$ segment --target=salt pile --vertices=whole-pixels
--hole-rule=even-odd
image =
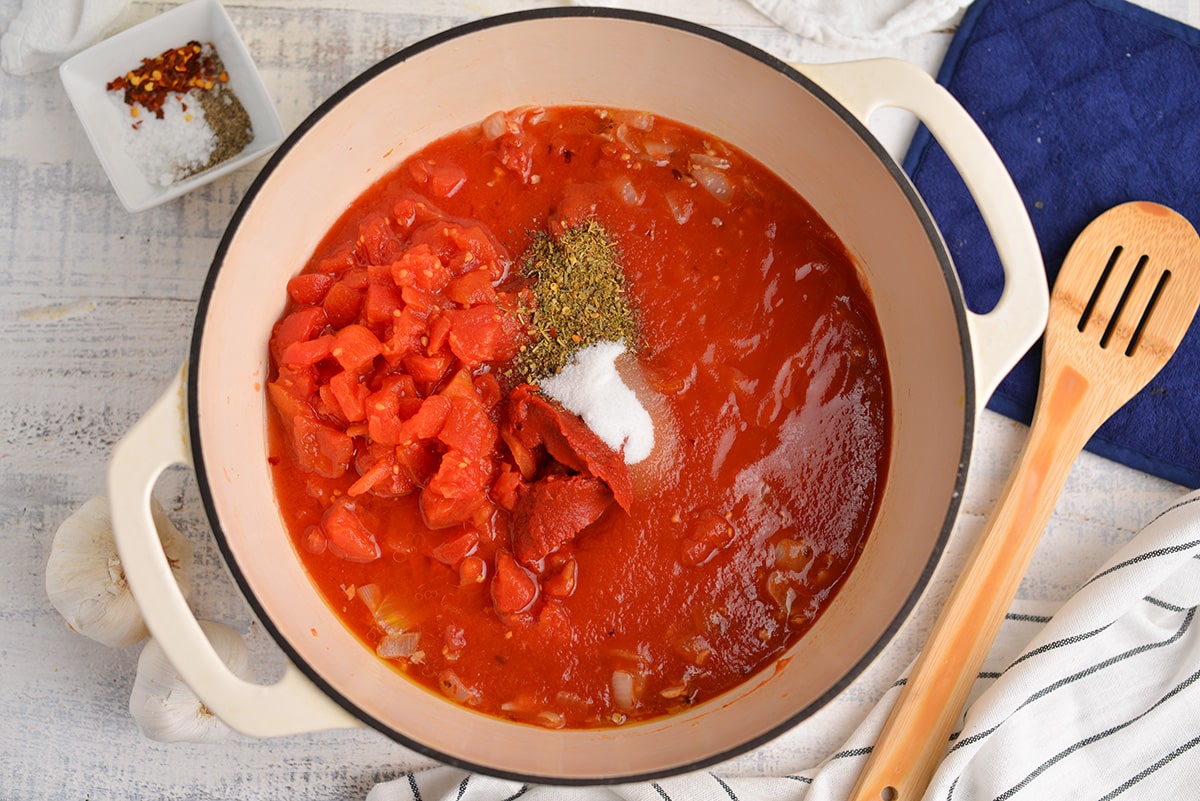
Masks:
[[[557,375],[542,380],[538,383],[542,391],[582,418],[595,434],[616,451],[624,447],[624,459],[627,464],[636,464],[649,456],[654,446],[654,429],[651,417],[636,395],[623,381],[616,368],[616,359],[626,351],[623,343],[602,341],[575,352],[569,361]]]

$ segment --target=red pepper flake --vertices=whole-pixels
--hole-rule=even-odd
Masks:
[[[138,104],[153,112],[157,118],[164,118],[163,105],[171,94],[186,93],[192,89],[211,90],[215,81],[225,82],[229,78],[223,71],[219,71],[211,46],[207,50],[197,41],[192,40],[182,47],[167,50],[155,58],[142,58],[141,66],[111,80],[105,87],[111,91],[124,91],[124,102],[131,106]]]

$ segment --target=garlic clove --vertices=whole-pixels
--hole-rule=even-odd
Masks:
[[[102,495],[92,498],[60,525],[54,537],[46,568],[46,589],[50,601],[63,616],[71,629],[109,647],[124,647],[143,640],[148,634],[143,618],[128,587],[115,543],[108,499]],[[194,547],[174,526],[157,500],[151,498],[152,514],[163,548],[176,579],[185,596],[189,593]]]
[[[204,705],[181,678],[156,640],[150,639],[141,652],[130,698],[130,711],[141,733],[149,739],[161,742],[211,743],[227,739],[235,733]],[[242,637],[230,627],[211,621],[200,621],[200,625],[217,654],[235,675],[248,680],[252,678],[246,644]]]

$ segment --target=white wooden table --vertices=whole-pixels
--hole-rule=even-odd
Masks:
[[[186,356],[197,298],[222,231],[260,165],[253,165],[179,200],[137,215],[123,211],[78,123],[54,71],[19,78],[0,74],[0,380],[0,799],[361,799],[373,784],[426,761],[369,730],[341,731],[263,741],[239,737],[218,746],[163,745],[141,738],[126,709],[140,647],[111,651],[69,631],[45,597],[44,567],[55,528],[86,498],[102,492],[110,448],[159,394]],[[384,56],[431,34],[480,16],[558,3],[505,0],[343,0],[339,3],[230,0],[227,9],[252,52],[289,131],[343,83]],[[733,775],[797,770],[814,764],[837,747],[915,651],[965,552],[994,502],[1024,436],[1024,427],[985,412],[958,527],[946,557],[915,616],[882,658],[831,707],[765,747],[719,767]],[[1182,489],[1086,454],[1078,462],[1022,589],[1022,598],[1060,601]],[[284,656],[255,620],[231,580],[212,541],[191,474],[177,469],[161,479],[156,492],[180,528],[198,544],[192,604],[200,617],[227,623],[246,635],[260,679],[269,680],[281,670]],[[621,4],[679,16],[723,30],[789,60],[816,62],[882,55],[900,56],[935,72],[953,30],[934,31],[870,53],[823,48],[781,32],[742,0],[646,0]],[[883,114],[877,121],[878,135],[896,156],[902,155],[912,126],[907,119]],[[1185,0],[1161,0],[1145,4],[1197,25],[1200,7]],[[174,5],[169,2],[134,2],[127,21],[139,21]],[[6,27],[20,8],[20,0],[0,0],[0,26]]]

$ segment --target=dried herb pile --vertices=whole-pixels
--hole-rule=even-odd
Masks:
[[[558,238],[543,233],[536,236],[521,265],[522,274],[530,280],[534,301],[530,308],[520,310],[531,335],[531,341],[516,358],[515,367],[520,379],[532,383],[541,378],[557,374],[576,351],[602,341],[623,342],[631,349],[635,346],[636,323],[634,313],[626,297],[624,271],[616,244],[600,224],[593,220],[565,230]]]

